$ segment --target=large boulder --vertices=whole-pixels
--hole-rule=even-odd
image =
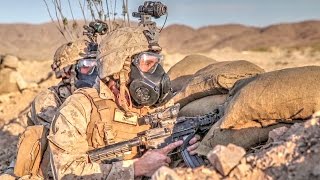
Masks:
[[[0,65],[0,94],[14,92],[19,90],[19,87],[17,83],[17,79],[21,79],[22,78],[16,71],[20,63],[18,58],[14,56],[10,55],[4,55],[6,56],[1,56]]]
[[[200,179],[239,179],[243,180],[262,179],[278,179],[282,180],[287,179],[311,179],[313,180],[320,179],[320,167],[319,163],[320,159],[320,120],[319,122],[320,113],[315,113],[312,119],[302,123],[297,123],[289,128],[280,128],[273,130],[278,132],[272,135],[273,140],[268,143],[255,148],[249,152],[243,157],[244,151],[242,148],[232,145],[221,146],[221,145],[211,148],[210,152],[207,156],[210,162],[206,167],[202,166],[194,169],[186,168],[178,168],[170,169],[167,167],[163,167],[156,171],[152,178],[156,180],[179,179],[177,180]]]
[[[15,56],[9,55],[5,55],[7,56],[4,56],[1,63],[0,68],[10,68],[17,69],[19,65],[19,63],[20,63],[18,58]]]
[[[13,92],[19,91],[19,86],[18,88],[17,82],[15,77],[16,71],[13,70],[8,68],[5,68],[0,70],[0,94],[8,93]]]
[[[243,156],[246,154],[246,151],[242,148],[238,146],[231,144],[226,145],[228,146],[217,145],[207,156],[207,157],[212,165],[213,165],[218,172],[224,176],[228,175],[233,168],[238,165]]]

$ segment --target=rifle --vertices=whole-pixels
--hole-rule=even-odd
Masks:
[[[179,110],[179,103],[162,111],[147,115],[138,120],[139,125],[148,124],[152,125],[150,129],[138,134],[138,136],[132,139],[109,145],[89,151],[88,150],[89,159],[94,162],[113,162],[121,159],[125,153],[130,152],[133,147],[143,147],[146,149],[155,149],[162,148],[171,143],[181,140],[184,142],[182,146],[178,148],[171,155],[178,153],[180,153],[184,161],[188,167],[194,168],[205,164],[203,158],[197,155],[190,155],[187,149],[189,142],[194,136],[196,134],[205,134],[211,127],[215,123],[219,120],[218,110],[212,113],[207,114],[203,116],[189,117],[177,117]]]

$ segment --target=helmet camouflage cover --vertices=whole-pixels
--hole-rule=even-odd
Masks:
[[[51,66],[53,71],[55,72],[57,78],[61,78],[62,77],[64,72],[64,68],[68,67],[68,66],[76,64],[79,59],[85,58],[88,54],[88,42],[85,40],[77,40],[79,41],[71,42],[64,44],[57,49],[55,53],[52,66]]]
[[[116,73],[120,72],[126,60],[133,55],[137,54],[144,51],[153,50],[149,48],[149,44],[146,37],[143,33],[144,29],[140,27],[124,27],[116,30],[112,32],[101,41],[99,49],[99,53],[98,57],[100,64],[99,75],[101,79],[105,78]]]

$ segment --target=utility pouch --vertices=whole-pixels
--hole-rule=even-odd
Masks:
[[[16,162],[14,169],[14,174],[19,177],[21,177],[27,175],[35,175],[39,174],[42,175],[43,173],[41,170],[42,165],[41,164],[43,159],[47,158],[44,158],[44,154],[47,148],[48,140],[47,142],[48,129],[46,128],[42,125],[37,125],[35,126],[29,126],[25,131],[20,137],[18,145],[17,159]]]

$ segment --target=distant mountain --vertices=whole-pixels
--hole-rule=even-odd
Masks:
[[[241,25],[237,24],[232,24],[202,27],[198,29],[183,25],[171,25],[162,30],[160,43],[167,52],[172,53],[176,52],[187,53],[206,52],[215,49],[230,47],[239,50],[247,50],[268,48],[273,46],[278,47],[310,46],[316,44],[320,44],[320,21],[306,21],[295,23],[279,24],[261,28]],[[0,54],[14,54],[23,58],[40,60],[52,58],[57,47],[66,41],[57,29],[53,23],[47,23],[38,25],[24,24],[0,24]]]
[[[291,47],[308,46],[316,44],[320,44],[320,21],[304,21],[304,22],[281,24],[273,25],[261,28],[235,24],[231,24],[215,26],[208,26],[197,29],[193,29],[189,27],[178,25],[172,25],[163,30],[163,35],[161,41],[160,41],[165,49],[169,52],[174,52],[179,51],[184,53],[203,52],[209,51],[212,49],[216,49],[230,47],[239,50],[245,50],[260,49],[272,47]]]
[[[16,55],[23,58],[34,59],[45,59],[52,58],[55,51],[59,46],[65,41],[63,37],[56,28],[53,23],[48,23],[44,24],[37,25],[25,24],[4,24],[0,25],[0,37],[1,41],[0,50],[0,54],[4,54],[8,53]]]

